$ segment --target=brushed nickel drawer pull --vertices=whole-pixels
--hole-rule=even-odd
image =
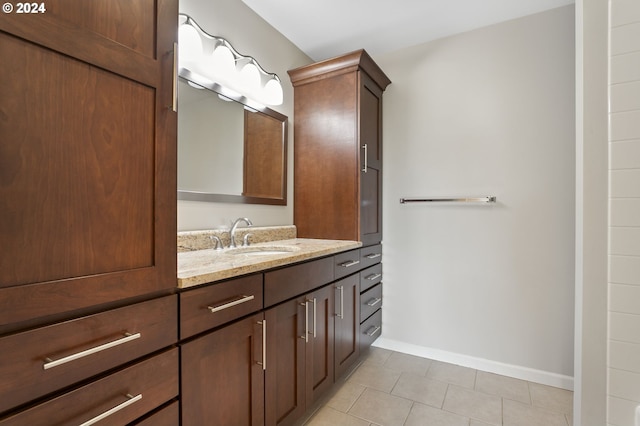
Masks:
[[[354,266],[360,263],[360,261],[358,260],[351,260],[349,261],[343,262],[339,264],[339,266],[347,268]]]
[[[376,334],[381,330],[381,327],[379,326],[372,326],[372,327],[368,329],[365,333],[367,336],[372,337]],[[368,331],[372,329],[374,330],[372,331]]]
[[[178,43],[174,41],[173,46],[173,69],[172,92],[172,102],[171,109],[173,112],[177,112],[178,106],[178,47]]]
[[[305,307],[305,330],[304,335],[300,336],[300,338],[305,340],[305,343],[308,343],[309,327],[309,321],[308,306],[309,302],[308,300],[303,303],[300,303],[300,305]]]
[[[382,299],[380,298],[374,298],[370,300],[365,304],[368,306],[372,307],[376,305],[382,301]]]
[[[262,361],[257,364],[262,365],[263,371],[266,370],[266,328],[267,326],[266,319],[263,320],[258,322],[259,325],[262,325]]]
[[[207,306],[211,313],[219,312],[220,311],[249,301],[254,299],[254,295],[246,296],[248,295],[240,295],[239,298],[230,302],[221,304],[216,306]]]
[[[365,256],[368,259],[374,259],[380,257],[381,257],[382,254],[380,253],[372,253]]]
[[[313,298],[312,303],[313,301],[313,338],[316,338],[317,334],[316,323],[317,319],[317,315],[316,298]]]
[[[344,286],[336,286],[336,289],[339,290],[340,294],[340,313],[335,315],[340,319],[344,319]]]
[[[367,173],[368,165],[368,145],[363,143],[362,148],[364,151],[364,163],[363,167],[361,171],[365,173]]]
[[[127,393],[126,397],[130,399],[122,403],[87,421],[78,426],[89,426],[94,424],[121,410],[134,403],[142,399],[142,394],[138,394],[137,396],[133,396]]]
[[[141,337],[141,333],[129,334],[131,333],[125,333],[125,337],[82,351],[57,360],[53,360],[49,357],[45,358],[45,362],[42,369],[46,370],[84,357],[123,344]]]
[[[365,279],[372,281],[373,281],[381,277],[382,275],[383,274],[375,273],[377,274],[372,274],[365,277]]]

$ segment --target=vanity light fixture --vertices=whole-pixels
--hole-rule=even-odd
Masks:
[[[181,75],[186,75],[198,85],[213,85],[225,95],[234,98],[242,97],[262,105],[279,105],[283,103],[283,90],[279,77],[274,73],[269,73],[264,70],[253,57],[241,55],[236,51],[226,39],[208,34],[187,14],[179,14],[179,66]]]

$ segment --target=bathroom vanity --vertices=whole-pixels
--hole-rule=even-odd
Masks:
[[[370,298],[372,288],[381,286],[380,245],[363,248],[358,241],[302,239],[298,238],[254,244],[248,247],[218,251],[210,249],[179,253],[180,311],[181,392],[183,425],[221,424],[263,425],[291,425],[303,418],[309,408],[354,366],[359,356],[377,336],[381,328],[380,315],[381,299]],[[220,266],[226,264],[242,276],[201,283],[207,277],[226,275],[230,270]],[[189,273],[181,273],[180,264],[189,269]]]

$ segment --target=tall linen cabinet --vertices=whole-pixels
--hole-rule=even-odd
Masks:
[[[362,241],[364,247],[358,259],[346,258],[336,264],[336,275],[344,278],[335,285],[335,333],[334,356],[336,378],[345,373],[364,350],[381,334],[382,278],[382,130],[382,94],[391,81],[363,49],[354,52],[289,71],[294,91],[294,222],[297,227],[298,237]]]
[[[316,63],[289,71],[294,91],[294,220],[299,237],[351,240],[361,241],[366,246],[379,243],[382,238],[382,93],[390,83],[389,79],[363,49],[342,56]]]

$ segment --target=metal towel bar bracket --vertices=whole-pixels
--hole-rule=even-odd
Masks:
[[[470,197],[448,198],[400,198],[400,203],[403,204],[407,203],[426,202],[451,202],[474,203],[495,203],[497,199],[495,196],[486,196],[484,197]]]

